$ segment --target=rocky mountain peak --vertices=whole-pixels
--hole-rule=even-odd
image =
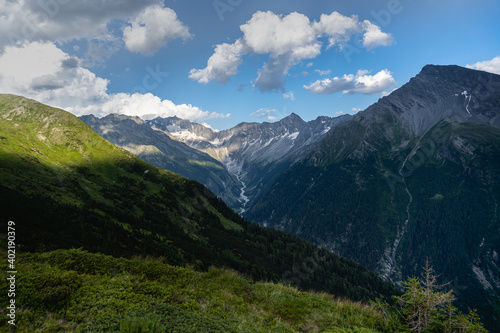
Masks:
[[[428,65],[406,84],[367,109],[365,116],[378,109],[388,110],[398,116],[402,116],[402,120],[414,134],[419,135],[424,133],[438,122],[444,119],[448,119],[460,122],[471,122],[481,124],[487,124],[499,128],[500,124],[500,113],[498,92],[500,88],[500,75],[474,70],[453,65],[448,66]],[[368,117],[376,117],[381,113],[377,111]]]

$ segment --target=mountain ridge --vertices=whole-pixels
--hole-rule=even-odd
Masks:
[[[338,295],[360,300],[390,295],[394,288],[354,262],[330,253],[298,238],[278,231],[266,230],[244,220],[201,184],[154,166],[105,140],[78,118],[65,111],[49,107],[32,100],[12,95],[0,95],[0,215],[4,221],[16,221],[16,237],[22,245],[21,252],[44,252],[57,249],[83,248],[89,251],[110,254],[116,257],[151,256],[160,257],[169,264],[180,266],[188,265],[199,270],[206,270],[211,266],[232,268],[257,280],[293,282],[302,288],[330,291]],[[313,274],[301,275],[299,279],[290,280],[294,265],[298,265],[308,258],[321,258],[321,266],[316,267]]]
[[[497,208],[500,197],[500,133],[498,122],[500,111],[500,76],[458,67],[428,65],[406,84],[330,132],[306,157],[281,175],[245,217],[260,224],[300,236],[356,260],[394,282],[401,281],[405,276],[418,274],[426,258],[430,259],[435,269],[443,274],[442,278],[453,282],[464,307],[468,304],[481,309],[489,319],[489,326],[493,327],[500,314],[499,263],[495,254],[500,250],[500,240],[497,236],[500,225]],[[480,297],[491,303],[488,307],[481,301]]]
[[[81,120],[89,125],[100,135],[107,140],[127,150],[147,162],[164,169],[169,170],[186,177],[197,181],[203,184],[227,203],[234,206],[237,202],[238,190],[237,180],[227,172],[222,164],[208,155],[173,139],[163,133],[153,130],[142,118],[115,114],[112,114],[102,118],[97,118],[93,115],[81,116]]]
[[[276,177],[304,156],[333,128],[351,118],[350,114],[333,118],[322,116],[306,123],[297,114],[293,113],[277,122],[251,123],[241,123],[230,129],[216,132],[199,126],[201,125],[182,120],[178,118],[158,118],[147,121],[153,129],[162,131],[176,140],[183,142],[193,148],[208,154],[222,163],[230,173],[236,177],[241,184],[240,207],[241,214],[250,208],[261,193],[273,182]]]

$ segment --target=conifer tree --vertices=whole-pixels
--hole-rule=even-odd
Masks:
[[[398,311],[405,321],[410,331],[417,332],[488,332],[484,328],[476,311],[471,310],[468,315],[461,314],[451,303],[455,300],[452,289],[446,292],[438,291],[447,285],[439,285],[434,271],[427,261],[426,262],[421,280],[415,277],[410,278],[402,284],[405,291],[403,295],[394,297],[399,307]]]

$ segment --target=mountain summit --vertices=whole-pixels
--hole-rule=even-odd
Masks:
[[[143,160],[156,166],[179,174],[183,176],[197,181],[203,184],[230,205],[238,205],[239,183],[225,168],[221,163],[207,154],[194,149],[183,143],[173,139],[159,131],[155,131],[150,125],[139,118],[122,115],[113,114],[99,119],[91,115],[79,117],[81,120],[90,126],[105,139],[129,151]],[[211,130],[194,123],[192,127],[199,131],[211,132]],[[189,124],[191,123],[176,117],[172,120]]]
[[[408,276],[420,274],[420,269],[428,258],[444,281],[452,281],[463,307],[477,307],[489,316],[490,324],[500,313],[500,270],[499,252],[500,248],[500,220],[498,210],[500,197],[500,76],[455,66],[437,66],[429,65],[403,86],[330,132],[306,157],[280,176],[246,216],[250,220],[303,237],[360,262],[390,280],[397,282]]]
[[[217,132],[201,125],[177,118],[157,118],[147,122],[151,127],[168,135],[174,139],[184,143],[192,148],[208,154],[215,159],[222,163],[229,173],[234,176],[239,184],[240,192],[236,206],[230,203],[233,208],[243,213],[252,206],[261,193],[273,182],[276,177],[307,154],[331,129],[351,118],[348,114],[337,118],[319,117],[312,121],[306,122],[296,114],[292,114],[274,123],[241,123],[230,129]]]

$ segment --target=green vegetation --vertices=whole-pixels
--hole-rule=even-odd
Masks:
[[[17,332],[161,332],[329,332],[341,331],[366,332],[396,332],[396,326],[383,318],[382,313],[367,305],[350,301],[337,299],[325,293],[307,293],[288,286],[253,281],[233,271],[211,267],[206,273],[166,264],[164,259],[142,258],[125,259],[90,253],[80,249],[37,253],[26,253],[18,257],[18,293],[16,297],[17,311]],[[5,298],[1,298],[0,327],[8,327],[5,311]],[[8,283],[3,279],[0,290],[4,291]],[[1,256],[6,256],[2,243]],[[1,269],[5,271],[7,266],[2,262]]]
[[[450,304],[454,297],[451,292],[440,292],[431,268],[426,267],[422,282],[417,278],[411,278],[404,284],[406,292],[400,296],[394,297],[397,302],[393,306],[379,300],[370,305],[337,298],[325,293],[304,292],[286,285],[253,281],[232,270],[210,267],[206,273],[167,264],[165,258],[137,257],[129,259],[90,253],[81,249],[73,249],[38,253],[25,253],[17,256],[16,305],[16,332],[272,332],[472,332],[487,333],[474,310],[465,316]],[[8,332],[8,318],[5,312],[7,301],[3,298],[0,302],[0,332]],[[0,255],[6,257],[6,243],[2,238]],[[8,281],[4,279],[0,284],[1,292],[8,290]],[[7,263],[2,261],[0,270],[7,271]]]
[[[409,208],[410,219],[394,257],[397,267],[393,270],[392,281],[402,280],[407,276],[418,276],[428,257],[436,271],[442,272],[441,280],[453,282],[449,287],[455,290],[459,309],[467,313],[468,307],[477,308],[484,322],[492,329],[497,327],[500,314],[500,290],[497,278],[500,274],[497,255],[500,251],[500,216],[497,211],[500,200],[500,130],[489,126],[441,121],[420,142],[420,148],[406,163],[404,184],[401,180],[398,170],[417,143],[417,138],[397,136],[392,143],[378,133],[389,127],[391,132],[398,133],[399,127],[393,124],[371,124],[366,129],[372,133],[359,141],[359,124],[346,123],[341,125],[317,147],[316,151],[283,174],[247,215],[250,220],[267,224],[330,248],[346,257],[357,261],[374,271],[383,272],[387,250],[392,251],[395,240],[408,215],[406,211],[409,200],[405,185],[412,195],[412,202]],[[378,149],[364,149],[361,142]],[[392,148],[408,141],[401,149]],[[359,142],[359,147],[351,147],[352,142]],[[287,225],[280,225],[281,221],[287,221]]]
[[[305,290],[325,291],[352,301],[368,301],[379,297],[386,298],[398,293],[393,286],[352,261],[342,258],[301,239],[275,230],[264,229],[244,220],[200,184],[153,166],[104,140],[89,127],[67,112],[45,106],[34,101],[11,95],[0,95],[0,228],[9,220],[16,222],[16,241],[20,244],[19,271],[20,304],[25,304],[19,311],[20,325],[30,332],[34,326],[49,332],[59,326],[69,330],[88,324],[91,331],[107,325],[113,330],[162,330],[174,321],[176,327],[189,327],[198,322],[209,331],[211,327],[234,327],[234,322],[251,327],[254,318],[226,317],[224,296],[237,301],[245,295],[245,289],[226,289],[233,297],[220,295],[204,309],[204,288],[221,290],[222,280],[234,275],[234,279],[255,287],[254,300],[238,311],[264,313],[262,327],[294,327],[299,330],[311,320],[312,330],[317,326],[334,325],[337,312],[330,310],[313,321],[315,310],[305,311],[314,298],[324,309],[331,306],[331,296],[316,296],[303,302],[298,289],[251,281],[284,282]],[[170,282],[155,275],[150,279],[147,274],[154,274],[156,265],[164,273],[170,269],[185,280]],[[365,307],[356,304],[351,310],[353,318],[349,327],[380,327],[369,323],[376,319],[356,319],[356,309]],[[163,259],[131,259],[136,256],[150,256]],[[90,253],[100,253],[128,259],[118,259]],[[141,272],[131,269],[134,265],[142,268]],[[240,275],[222,268],[237,270]],[[179,295],[174,290],[184,290]]]
[[[463,314],[455,307],[451,304],[455,299],[452,291],[445,292],[439,291],[445,286],[437,284],[437,278],[432,267],[426,261],[426,265],[423,270],[422,279],[412,277],[403,283],[405,292],[403,295],[394,297],[397,302],[396,306],[390,307],[386,304],[376,303],[376,306],[386,315],[386,319],[394,320],[394,315],[398,314],[408,328],[413,332],[466,332],[487,333],[475,310],[470,310],[468,315]]]
[[[373,307],[360,302],[398,294],[394,288],[354,262],[341,258],[300,239],[274,230],[263,229],[242,219],[216,197],[199,184],[150,165],[105,141],[78,119],[66,113],[20,97],[5,95],[0,97],[0,216],[2,225],[9,220],[15,221],[17,250],[16,255],[16,332],[305,332],[404,332],[408,330],[403,321],[385,307]],[[6,311],[7,299],[0,298],[0,332],[8,330]],[[0,256],[6,258],[6,245],[4,239],[0,243]],[[0,281],[0,292],[7,293],[8,280]],[[0,269],[7,272],[7,261],[1,261]],[[315,289],[332,293],[302,292]]]

